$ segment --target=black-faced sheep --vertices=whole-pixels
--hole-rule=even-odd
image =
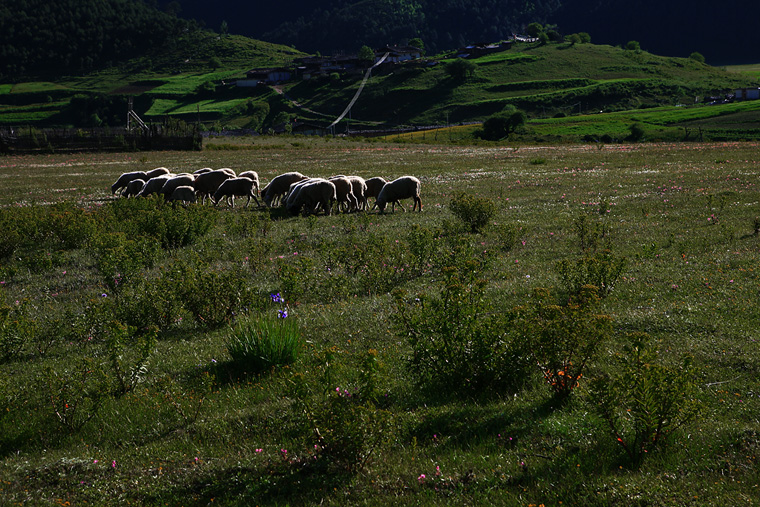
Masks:
[[[277,176],[270,181],[261,191],[261,196],[267,206],[275,206],[287,192],[291,184],[308,178],[299,172],[289,172]]]
[[[194,203],[196,202],[196,198],[195,189],[191,186],[178,186],[173,190],[172,194],[168,197],[168,201],[179,201],[183,203],[183,204]]]
[[[376,205],[382,214],[384,211],[387,203],[392,203],[392,211],[395,211],[395,204],[398,203],[404,212],[405,210],[400,201],[401,199],[410,198],[414,199],[414,206],[412,211],[418,207],[421,212],[420,190],[421,186],[420,180],[412,176],[402,176],[384,185],[379,194],[376,201]]]
[[[336,189],[333,182],[320,178],[316,178],[299,187],[291,196],[286,207],[291,214],[298,214],[302,208],[306,209],[308,213],[316,213],[319,206],[324,210],[326,215],[330,215],[332,204],[336,199]]]
[[[245,205],[247,207],[252,197],[256,202],[257,206],[261,206],[253,190],[254,186],[253,180],[246,178],[231,178],[224,181],[219,187],[214,194],[213,199],[215,206],[218,205],[219,201],[224,197],[229,205],[234,207],[234,197],[249,197]]]
[[[126,188],[128,184],[132,181],[139,179],[145,181],[149,179],[146,173],[142,171],[135,171],[121,174],[115,183],[111,187],[112,195],[114,195],[118,190]]]
[[[126,187],[122,190],[121,196],[127,198],[133,196],[137,196],[142,189],[145,183],[145,181],[141,179],[136,179],[129,182]]]
[[[205,204],[206,197],[210,198],[217,190],[222,183],[227,180],[232,178],[228,172],[220,170],[214,170],[209,172],[203,173],[198,175],[192,185],[195,188],[197,196],[201,198],[201,202]]]

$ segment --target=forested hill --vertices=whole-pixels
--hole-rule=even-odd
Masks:
[[[82,74],[144,54],[154,48],[160,48],[180,33],[191,28],[195,23],[173,17],[138,0],[13,0],[0,2],[0,79],[13,80],[26,75],[41,75]]]
[[[289,0],[286,10],[278,2],[251,2],[247,0],[232,0],[216,3],[212,10],[206,0],[150,0],[183,17],[192,18],[217,31],[224,21],[230,32],[272,42],[293,46],[303,51],[329,53],[342,50],[354,51],[364,44],[379,46],[416,37],[422,38],[429,53],[452,49],[467,43],[493,41],[503,38],[533,22],[556,24],[561,33],[589,32],[596,43],[619,45],[636,39],[645,50],[658,54],[684,57],[695,51],[702,53],[710,64],[747,63],[756,61],[760,34],[754,25],[760,17],[760,2],[738,2],[723,4],[702,0],[382,0]]]

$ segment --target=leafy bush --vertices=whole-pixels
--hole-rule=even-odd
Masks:
[[[71,361],[67,361],[66,366],[58,369],[49,368],[45,371],[43,391],[50,402],[50,408],[59,424],[71,432],[77,431],[97,414],[109,393],[109,383],[101,364],[89,356]]]
[[[443,270],[444,286],[440,292],[431,296],[422,295],[410,299],[402,292],[396,292],[396,319],[400,334],[408,339],[412,350],[410,368],[421,385],[433,388],[445,386],[447,390],[478,392],[489,390],[514,392],[527,380],[527,355],[522,342],[514,334],[509,315],[496,311],[484,296],[486,281],[478,277],[484,264],[483,260],[473,259],[464,262],[453,262]]]
[[[290,395],[294,401],[293,407],[311,454],[310,460],[294,462],[299,465],[310,464],[342,472],[355,473],[360,471],[374,454],[390,441],[393,435],[394,420],[391,413],[378,407],[376,403],[377,394],[377,353],[373,350],[368,351],[362,360],[362,367],[355,384],[337,385],[334,378],[335,358],[333,351],[329,350],[323,355],[322,375],[318,382],[308,381],[304,374],[296,374],[292,377]]]
[[[220,269],[199,261],[194,261],[185,263],[179,263],[174,269],[172,275],[175,281],[174,289],[184,308],[191,314],[198,324],[208,327],[217,327],[231,321],[237,314],[247,310],[252,300],[252,294],[244,276],[238,269]]]
[[[10,306],[3,304],[0,305],[0,363],[17,358],[21,353],[26,343],[36,334],[36,326],[33,320],[29,319],[26,314],[27,303],[23,302],[14,306]]]
[[[525,112],[517,110],[507,111],[496,114],[490,117],[484,121],[482,129],[476,132],[477,137],[485,140],[496,141],[503,139],[527,122],[527,116]]]
[[[637,333],[629,336],[622,353],[616,355],[614,374],[597,377],[591,383],[591,402],[597,412],[606,423],[611,435],[622,447],[634,467],[638,467],[650,452],[666,444],[669,437],[678,429],[694,419],[699,414],[700,404],[696,398],[696,387],[692,381],[693,375],[690,358],[685,357],[679,365],[666,365],[659,362],[659,354],[646,333]]]
[[[112,321],[106,336],[106,346],[111,369],[113,373],[115,382],[114,391],[118,397],[131,392],[146,374],[148,361],[155,350],[156,340],[156,330],[149,330],[145,333],[138,333],[136,328]]]
[[[588,363],[593,359],[601,345],[610,338],[612,331],[612,324],[609,316],[595,313],[594,308],[599,299],[596,287],[584,286],[577,297],[573,297],[567,306],[558,306],[548,290],[536,289],[532,302],[529,306],[519,308],[517,312],[519,316],[516,323],[529,347],[533,359],[558,398],[567,398],[577,386]]]
[[[464,192],[460,192],[451,199],[449,208],[455,216],[461,220],[469,229],[473,233],[478,233],[482,231],[493,217],[497,210],[496,206],[492,200],[485,198],[477,197]]]

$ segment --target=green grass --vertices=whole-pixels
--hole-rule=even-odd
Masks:
[[[35,322],[37,333],[4,365],[0,383],[0,493],[3,503],[246,505],[322,504],[469,505],[749,504],[757,497],[758,335],[757,143],[674,143],[592,146],[402,144],[280,137],[224,140],[246,150],[209,150],[198,153],[84,154],[4,157],[1,165],[4,248],[16,240],[16,253],[0,261],[0,303],[14,309],[19,322]],[[489,259],[484,297],[499,312],[526,303],[537,286],[562,291],[555,263],[578,255],[577,223],[580,216],[604,230],[616,254],[628,258],[627,267],[600,309],[613,318],[614,337],[603,346],[569,403],[557,404],[536,370],[518,395],[458,396],[421,389],[407,366],[411,346],[397,331],[392,289],[430,295],[442,286],[442,259],[450,258],[450,243],[461,239],[474,256]],[[410,173],[422,179],[423,212],[287,217],[278,210],[218,207],[202,215],[214,225],[187,246],[166,249],[154,244],[159,215],[167,227],[182,228],[183,209],[146,203],[111,203],[110,186],[120,173],[161,166],[180,172],[210,166],[257,170],[264,185],[279,173],[297,170],[314,177],[342,173],[391,178]],[[593,411],[585,380],[609,369],[626,333],[644,330],[652,336],[665,363],[691,354],[702,415],[675,434],[669,446],[650,455],[636,471]],[[271,374],[254,375],[232,366],[226,347],[230,328],[209,326],[180,301],[169,301],[176,288],[206,295],[208,304],[234,308],[241,316],[273,315],[279,308],[268,294],[282,292],[307,346],[297,363]],[[106,395],[92,419],[70,429],[59,422],[52,404],[81,371],[112,371],[106,351],[110,319],[137,317],[165,322],[135,389],[121,396]],[[313,422],[323,421],[325,434],[369,438],[380,414],[386,417],[388,442],[380,442],[362,469],[349,471],[333,464],[309,465],[316,443]],[[447,205],[458,190],[495,202],[498,213],[482,234],[461,233]],[[340,406],[319,403],[336,390],[367,386],[370,378],[381,395],[375,405],[346,405],[353,416],[368,417],[364,432],[339,424]],[[133,277],[121,287],[103,275],[112,264]],[[138,364],[137,349],[126,347],[119,364]],[[426,243],[417,226],[441,238]],[[505,244],[506,230],[516,231],[516,242]],[[369,349],[376,351],[377,365],[366,363]],[[67,400],[84,402],[75,388]],[[312,386],[308,393],[297,389],[300,381]]]

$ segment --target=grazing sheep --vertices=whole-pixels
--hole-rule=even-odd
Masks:
[[[226,198],[228,204],[234,208],[234,197],[248,197],[245,207],[247,207],[252,197],[256,202],[257,206],[261,206],[254,192],[254,181],[248,178],[231,178],[224,181],[219,187],[214,194],[213,199],[215,206],[218,204],[222,197]]]
[[[261,196],[265,204],[270,207],[279,203],[288,190],[291,184],[308,178],[299,172],[289,172],[277,176],[270,181],[261,191]]]
[[[136,179],[129,182],[122,192],[121,196],[126,198],[138,195],[145,183],[145,181],[141,179]]]
[[[364,179],[358,176],[348,176],[352,186],[352,190],[357,200],[357,209],[362,211],[366,210],[367,206],[367,202],[366,191],[367,187],[366,183]]]
[[[335,185],[337,196],[337,200],[339,209],[341,208],[343,203],[347,203],[344,212],[348,212],[357,207],[358,203],[356,197],[353,192],[351,181],[345,175],[336,175],[327,179]]]
[[[175,188],[182,186],[192,186],[195,178],[192,174],[183,174],[171,177],[167,180],[159,191],[165,198],[169,198],[172,194]]]
[[[381,177],[374,177],[366,180],[365,182],[367,187],[366,192],[366,198],[372,197],[377,198],[383,186],[387,183],[385,179]]]
[[[254,171],[250,170],[252,171],[245,171],[239,174],[238,177],[245,177],[253,180],[254,182],[254,186],[255,192],[258,196],[259,192],[259,179],[258,174]]]
[[[421,185],[420,180],[412,176],[402,176],[384,185],[378,196],[375,204],[382,214],[388,202],[392,203],[392,211],[395,212],[395,204],[398,203],[405,212],[404,206],[400,203],[400,199],[411,198],[414,200],[414,206],[412,211],[419,206],[419,211],[421,211],[421,206],[420,191]]]
[[[311,182],[316,181],[323,178],[307,178],[291,184],[288,189],[284,197],[282,198],[283,204],[287,209],[289,205],[296,199],[302,187]]]
[[[126,188],[131,181],[139,179],[145,181],[149,179],[144,171],[135,171],[121,174],[115,183],[111,187],[112,195],[115,195],[118,190]]]
[[[194,203],[196,202],[196,196],[194,187],[187,185],[182,185],[174,188],[172,194],[166,199],[171,202],[176,201],[181,201],[183,204]]]
[[[220,168],[219,171],[223,171],[228,173],[229,174],[234,178],[238,176],[237,175],[234,170],[233,170],[229,168]]]
[[[170,170],[164,167],[159,167],[147,172],[145,180],[148,181],[148,180],[159,176],[164,175],[170,174]]]
[[[206,198],[210,198],[224,181],[232,178],[228,172],[220,170],[215,170],[198,175],[192,185],[195,189],[197,196],[201,198],[202,205],[205,203]]]
[[[140,191],[137,195],[139,197],[146,197],[152,194],[159,192],[167,180],[170,179],[170,175],[166,174],[162,175],[148,179],[145,183]]]
[[[192,173],[197,176],[199,176],[198,175],[207,173],[212,171],[214,169],[207,167],[206,168],[202,168],[197,170]]]
[[[319,206],[324,210],[326,215],[330,215],[332,205],[337,198],[335,186],[333,182],[320,178],[316,178],[300,186],[288,201],[286,208],[292,214],[298,214],[302,208],[306,209],[308,213],[316,213]]]

